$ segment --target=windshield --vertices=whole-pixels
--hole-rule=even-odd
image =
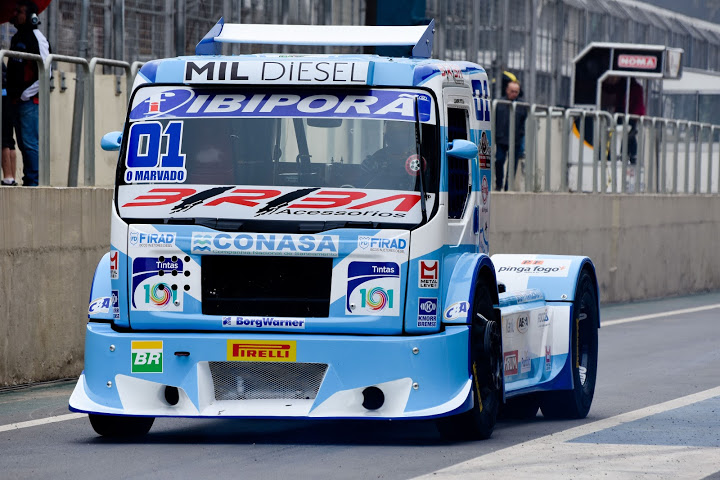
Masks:
[[[255,191],[254,200],[272,198],[270,191],[285,197],[294,193],[296,199],[308,192],[331,187],[334,196],[360,200],[361,194],[341,193],[352,189],[365,191],[362,197],[376,203],[385,198],[407,198],[390,193],[426,191],[430,212],[438,187],[438,139],[435,110],[431,96],[421,90],[375,89],[344,91],[323,90],[323,95],[316,91],[240,90],[199,89],[151,86],[139,89],[133,99],[119,173],[121,199],[148,198],[152,185],[184,187],[173,191],[200,193],[206,201],[212,186],[278,187],[274,189],[239,189],[229,193],[248,195]],[[181,216],[188,211],[184,208],[155,213],[156,217]],[[243,218],[243,212],[221,212],[233,218]],[[147,214],[134,211],[125,213],[139,219]],[[421,142],[419,156],[416,138],[418,124]],[[204,215],[218,218],[219,212],[205,211]],[[422,122],[417,122],[416,108]],[[246,201],[234,204],[259,203]]]
[[[402,90],[367,90],[351,94],[320,95],[303,92],[282,93],[253,91],[240,93],[212,90],[173,89],[169,87],[148,87],[136,93],[127,137],[122,184],[156,183],[178,183],[208,185],[243,185],[333,187],[419,191],[419,162],[416,141],[415,96],[422,95],[421,110],[422,166],[425,176],[425,187],[428,192],[436,192],[437,144],[431,97],[425,93]]]

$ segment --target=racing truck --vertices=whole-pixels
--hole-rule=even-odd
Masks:
[[[110,251],[99,261],[91,287],[83,371],[69,401],[71,411],[87,413],[94,431],[103,436],[146,435],[156,417],[207,417],[323,419],[435,419],[441,435],[457,439],[490,438],[499,416],[566,418],[584,418],[590,409],[596,381],[600,296],[593,263],[588,257],[533,254],[489,254],[491,162],[491,100],[487,72],[478,64],[431,59],[434,25],[405,27],[253,25],[227,24],[221,19],[197,45],[195,55],[146,62],[134,80],[123,130],[103,136],[102,148],[119,151],[111,217]],[[225,43],[311,45],[327,53],[221,55]],[[356,46],[394,47],[401,55],[334,53],[323,47],[349,52]]]

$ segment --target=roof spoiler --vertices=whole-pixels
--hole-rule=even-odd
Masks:
[[[412,26],[372,26],[288,25],[266,24],[225,24],[224,19],[220,19],[198,44],[195,53],[199,55],[220,55],[222,43],[271,44],[280,45],[331,46],[412,46],[412,57],[429,58],[432,54],[433,38],[435,30],[434,19],[428,25]]]

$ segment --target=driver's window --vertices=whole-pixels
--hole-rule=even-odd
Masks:
[[[448,218],[455,219],[461,219],[470,193],[469,160],[448,156]],[[448,108],[447,114],[448,134],[448,142],[458,139],[468,140],[468,110],[459,108]]]

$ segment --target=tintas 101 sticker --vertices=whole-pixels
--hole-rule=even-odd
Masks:
[[[399,315],[400,289],[400,268],[398,264],[393,262],[351,262],[348,267],[348,282],[346,300],[346,314],[353,315],[394,316]]]

